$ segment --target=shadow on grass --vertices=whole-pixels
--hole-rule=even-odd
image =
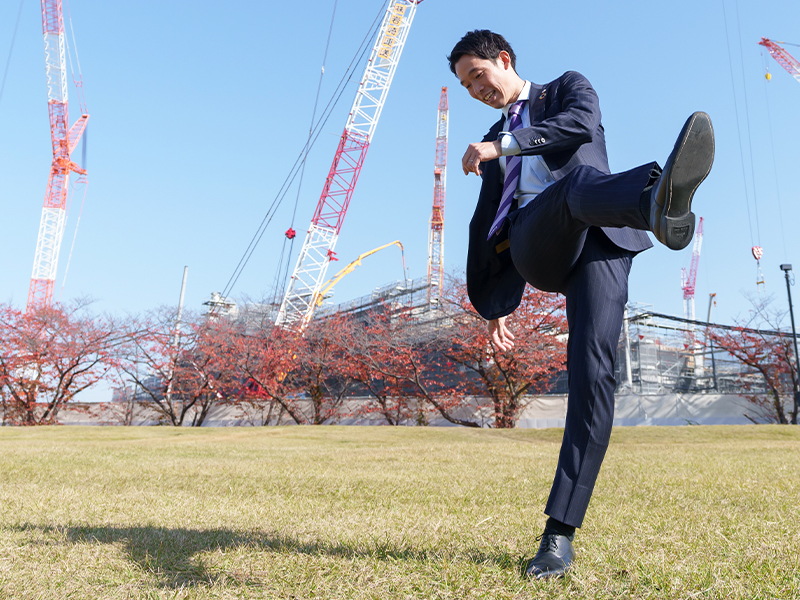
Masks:
[[[524,565],[523,559],[504,553],[491,554],[479,551],[454,553],[447,549],[422,549],[370,541],[357,545],[304,542],[290,536],[260,532],[243,532],[226,529],[193,529],[150,526],[117,527],[111,526],[43,526],[27,524],[4,528],[20,532],[37,532],[55,539],[34,540],[34,544],[62,544],[62,539],[75,544],[108,544],[121,548],[125,555],[144,572],[155,578],[163,588],[178,589],[193,586],[234,583],[241,585],[254,585],[260,583],[235,572],[229,573],[203,563],[203,552],[250,550],[302,555],[338,557],[347,559],[362,558],[384,561],[436,562],[445,558],[451,560],[456,557],[478,564],[491,565],[503,569],[521,569]]]

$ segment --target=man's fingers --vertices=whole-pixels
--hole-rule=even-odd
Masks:
[[[514,342],[504,336],[502,331],[498,328],[492,332],[492,340],[495,346],[499,349],[503,351],[508,351],[514,346]],[[510,335],[511,339],[514,337],[506,329],[506,334]]]
[[[514,336],[506,326],[503,322],[500,327],[500,338],[502,342],[502,349],[505,351],[511,349],[514,345]]]
[[[462,167],[465,175],[468,175],[470,171],[470,161],[471,163],[470,151],[468,150],[462,159]]]
[[[473,143],[469,145],[462,159],[462,167],[466,176],[469,172],[473,172],[477,175],[481,174],[480,164],[482,160],[483,153],[480,144]]]
[[[490,327],[491,338],[496,347],[497,346],[500,347],[504,344],[501,338],[500,327],[497,325]]]
[[[465,154],[462,160],[462,167],[465,175],[469,175],[469,172],[474,172],[480,176],[481,171],[480,166],[480,156],[474,154],[472,151],[468,150]]]
[[[491,341],[496,348],[502,351],[508,351],[514,347],[514,336],[510,331],[505,324],[505,317],[498,319],[490,320],[488,324]]]

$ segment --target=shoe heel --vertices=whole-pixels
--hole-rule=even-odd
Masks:
[[[663,242],[671,249],[676,250],[680,250],[688,246],[693,237],[695,229],[695,214],[691,212],[683,217],[671,217],[663,216],[661,223],[661,231],[664,238]]]

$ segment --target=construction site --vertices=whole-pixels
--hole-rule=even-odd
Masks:
[[[438,106],[429,106],[429,122],[436,125],[435,148],[431,167],[432,199],[428,224],[427,272],[423,276],[380,283],[368,294],[338,303],[332,297],[335,286],[376,253],[401,252],[404,275],[408,272],[403,244],[397,239],[363,253],[331,276],[331,266],[338,260],[336,248],[349,207],[420,4],[421,0],[388,0],[379,21],[361,52],[370,51],[327,175],[309,174],[325,183],[306,232],[289,227],[285,232],[271,299],[245,306],[234,299],[234,288],[277,209],[270,208],[223,290],[213,292],[205,303],[207,315],[235,319],[246,311],[285,329],[303,330],[313,320],[343,314],[361,318],[377,309],[410,315],[416,328],[447,327],[447,319],[441,304],[447,276],[445,269],[445,206],[450,116],[447,87],[441,87]],[[629,303],[616,357],[617,425],[661,424],[666,425],[763,422],[763,418],[741,397],[769,392],[755,371],[710,341],[708,329],[716,326],[713,313],[715,294],[709,294],[707,309],[700,319],[695,313],[695,292],[704,234],[704,218],[698,219],[689,268],[680,273],[684,308],[683,316],[662,315],[646,305]],[[39,229],[26,305],[28,312],[52,305],[69,205],[85,196],[89,173],[86,167],[86,144],[80,164],[73,159],[89,122],[75,40],[72,46],[79,70],[68,69],[69,51],[61,0],[41,0],[52,159]],[[563,426],[566,407],[567,377],[565,371],[552,384],[546,393],[530,399],[517,425],[523,427]],[[758,43],[800,83],[800,64],[777,42],[764,38]],[[77,95],[80,116],[70,125],[67,87],[70,72]],[[222,409],[208,424],[243,424],[242,418]],[[313,120],[301,159],[307,155],[321,128]],[[761,273],[761,247],[754,244],[751,251]],[[180,326],[185,294],[182,287],[176,327]],[[298,175],[304,160],[297,161],[287,181]],[[70,174],[78,175],[70,195]],[[294,242],[303,239],[298,253],[293,252]]]

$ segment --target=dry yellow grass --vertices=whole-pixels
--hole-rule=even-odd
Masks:
[[[575,539],[580,561],[565,580],[534,584],[519,578],[519,568],[535,549],[561,437],[559,430],[476,431],[463,429],[338,427],[202,429],[138,428],[0,428],[0,598],[275,598],[436,599],[505,598],[741,598],[800,598],[800,428],[772,426],[617,429],[584,527]]]

